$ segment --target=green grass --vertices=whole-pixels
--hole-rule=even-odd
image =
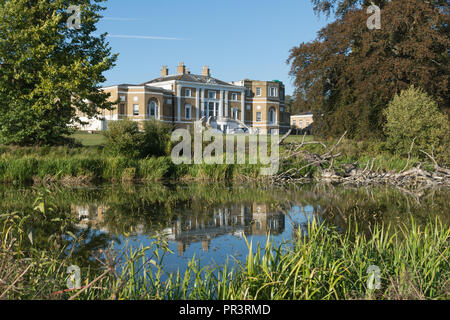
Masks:
[[[107,153],[103,148],[104,136],[98,133],[92,134],[77,132],[73,137],[82,142],[83,147],[70,147],[66,146],[52,147],[32,147],[0,146],[0,182],[7,183],[20,183],[36,181],[68,181],[72,180],[93,181],[130,181],[134,180],[151,181],[162,179],[234,180],[241,180],[247,177],[257,179],[261,178],[260,171],[262,165],[176,165],[171,162],[169,157],[142,159],[132,159],[126,156],[115,157]],[[422,163],[422,168],[432,170],[433,166],[428,159],[422,159],[412,156],[408,162],[407,156],[394,155],[387,150],[382,142],[368,141],[361,142],[344,139],[340,145],[334,151],[341,154],[334,162],[334,167],[338,172],[342,172],[342,164],[357,163],[359,168],[363,168],[374,159],[373,170],[390,171],[400,172]],[[286,172],[292,168],[300,168],[306,165],[305,161],[300,157],[283,162],[278,173]],[[322,154],[326,152],[322,145],[316,144],[310,144],[303,147],[307,151],[318,154]],[[302,175],[314,176],[317,170],[313,165],[303,169]],[[303,136],[289,136],[285,142],[302,142]],[[335,139],[325,142],[329,149],[336,143]],[[315,140],[313,136],[306,136],[304,141],[309,142]],[[281,155],[286,151],[287,145],[279,147]]]
[[[103,145],[106,141],[105,137],[104,136],[101,132],[96,132],[92,134],[85,132],[78,131],[71,136],[73,138],[84,146],[89,147],[95,146],[99,146]]]

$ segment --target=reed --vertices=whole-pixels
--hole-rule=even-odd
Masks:
[[[97,267],[85,266],[82,271],[83,277],[82,288],[75,290],[64,290],[67,266],[73,263],[72,251],[67,248],[49,248],[38,251],[27,245],[26,221],[18,215],[1,215],[0,276],[0,297],[10,299],[56,298],[61,299],[200,299],[245,300],[306,299],[450,299],[449,281],[450,277],[449,257],[450,228],[437,219],[419,227],[411,217],[411,222],[393,230],[389,225],[374,225],[369,236],[360,232],[357,224],[350,222],[346,232],[340,232],[334,227],[312,221],[304,233],[299,229],[295,241],[274,245],[269,236],[264,246],[247,241],[248,253],[244,262],[231,257],[224,265],[202,265],[194,256],[184,272],[167,272],[164,268],[164,258],[172,253],[163,239],[153,242],[150,246],[137,248],[127,247],[116,251],[113,246],[96,259],[101,262]],[[377,266],[380,270],[381,288],[372,290],[368,285],[370,281],[368,271],[370,266]]]

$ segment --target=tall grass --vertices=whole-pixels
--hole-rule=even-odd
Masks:
[[[10,299],[56,298],[64,299],[208,299],[237,300],[280,299],[284,300],[345,299],[450,299],[449,243],[450,239],[450,228],[437,220],[429,221],[425,226],[419,227],[412,218],[410,224],[405,224],[395,231],[387,225],[375,225],[370,235],[360,234],[358,225],[351,223],[345,233],[341,233],[334,227],[312,221],[305,234],[299,229],[295,240],[276,246],[269,237],[264,247],[247,240],[248,254],[243,262],[232,257],[223,265],[202,265],[194,256],[184,272],[167,272],[164,267],[165,256],[172,254],[163,238],[147,247],[104,250],[97,258],[100,262],[96,269],[85,265],[82,269],[82,288],[67,291],[65,283],[67,279],[66,268],[73,263],[72,251],[65,247],[36,250],[27,243],[26,219],[16,215],[2,215],[0,222],[1,232],[0,261],[0,297]],[[369,286],[371,276],[368,272],[370,265],[380,268],[381,287],[375,290]]]
[[[354,231],[343,234],[332,228],[312,222],[309,226],[307,235],[298,234],[295,244],[285,243],[277,247],[269,240],[263,249],[258,243],[256,252],[251,242],[247,243],[249,251],[245,262],[235,260],[222,266],[201,266],[199,261],[194,258],[190,261],[185,272],[164,273],[164,254],[170,254],[167,249],[143,248],[138,252],[130,252],[120,276],[115,279],[111,278],[103,284],[111,288],[115,298],[126,299],[174,299],[269,300],[280,299],[284,300],[347,299],[450,299],[449,275],[449,243],[450,231],[437,220],[420,229],[414,222],[410,225],[405,225],[399,232],[392,232],[389,227],[377,226],[370,237],[355,233],[356,225],[348,229]],[[370,266],[378,266],[381,271],[381,289],[372,289],[368,286],[370,274],[367,272]],[[109,298],[110,291],[106,291],[100,298]]]

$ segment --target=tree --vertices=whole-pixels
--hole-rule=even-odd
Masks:
[[[413,141],[415,147],[413,151],[420,156],[420,149],[431,154],[433,151],[443,163],[449,163],[449,150],[450,146],[448,133],[450,132],[450,127],[447,116],[440,112],[436,102],[427,94],[422,89],[412,86],[408,89],[403,91],[392,100],[384,111],[385,116],[387,121],[384,127],[385,132],[387,136],[387,143],[390,148],[397,153],[403,154],[407,154]]]
[[[448,19],[448,1],[397,0],[385,1],[374,1],[382,10],[382,30],[368,30],[366,22],[369,17],[362,5],[367,5],[372,1],[342,0],[313,0],[317,11],[327,13],[336,12],[336,20],[319,31],[317,39],[308,43],[303,43],[291,50],[288,61],[291,65],[290,73],[295,79],[295,107],[304,110],[309,109],[315,113],[315,132],[320,135],[340,136],[346,130],[349,137],[358,138],[383,137],[383,111],[396,94],[412,85],[423,88],[435,100],[442,111],[450,114],[449,79],[449,60],[448,49],[450,45]]]
[[[113,67],[117,56],[112,54],[105,39],[106,33],[95,37],[96,24],[101,17],[98,12],[105,9],[99,5],[103,0],[57,0],[2,0],[0,4],[0,143],[28,145],[33,144],[56,144],[61,142],[64,136],[71,133],[70,124],[82,123],[76,116],[76,109],[91,117],[97,115],[98,109],[112,109],[112,103],[107,101],[108,95],[100,90],[99,84],[105,81],[103,73]],[[67,21],[74,13],[68,11],[69,4],[79,6],[81,17],[80,28],[68,28]]]
[[[290,113],[292,114],[296,111],[292,109],[293,102],[294,100],[292,96],[288,95],[286,95],[285,98],[285,110]]]

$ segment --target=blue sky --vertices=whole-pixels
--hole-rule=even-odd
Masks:
[[[288,95],[293,92],[292,79],[288,76],[289,67],[286,63],[291,48],[316,37],[316,32],[327,23],[326,19],[315,15],[309,0],[229,0],[225,1],[209,0],[110,0],[106,3],[107,9],[101,13],[105,17],[98,24],[98,32],[109,32],[108,40],[114,53],[120,53],[116,67],[106,73],[107,85],[123,83],[141,83],[159,76],[162,65],[168,65],[171,74],[176,73],[177,62],[183,62],[195,74],[199,74],[203,65],[210,66],[212,76],[225,81],[241,80],[245,78],[260,80],[280,80],[285,83]]]

